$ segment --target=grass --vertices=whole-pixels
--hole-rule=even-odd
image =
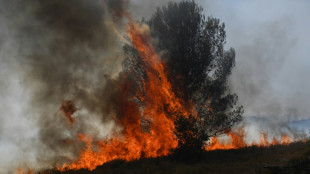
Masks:
[[[86,174],[90,173],[97,174],[152,174],[211,174],[235,174],[268,173],[272,174],[283,173],[303,173],[310,174],[310,141],[305,142],[298,142],[285,146],[281,145],[266,147],[250,147],[232,150],[221,150],[211,151],[203,153],[201,157],[194,160],[181,161],[172,156],[147,159],[143,159],[127,162],[121,160],[117,160],[106,163],[98,167],[94,171],[83,170],[62,172],[64,174]],[[44,173],[56,174],[60,174],[60,171],[49,171]]]

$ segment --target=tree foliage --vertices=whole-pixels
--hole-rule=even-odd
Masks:
[[[226,40],[225,25],[218,19],[211,17],[206,18],[203,14],[203,9],[193,1],[183,1],[178,3],[171,2],[161,8],[157,8],[150,20],[144,22],[149,25],[154,44],[160,56],[165,63],[167,67],[168,78],[172,85],[173,92],[187,104],[194,104],[198,115],[198,119],[192,115],[188,118],[182,117],[175,121],[176,130],[176,134],[179,140],[179,149],[184,150],[194,149],[199,150],[210,137],[224,132],[228,130],[242,119],[243,110],[242,106],[236,106],[238,96],[235,94],[230,93],[227,82],[235,63],[235,50],[231,48],[225,51],[224,47]],[[124,47],[126,58],[124,62],[129,72],[135,72],[134,78],[137,81],[144,79],[144,74],[140,67],[143,66],[139,60],[139,55],[132,47],[128,45]]]

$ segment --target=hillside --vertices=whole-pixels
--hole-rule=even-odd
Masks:
[[[175,157],[171,156],[149,159],[143,159],[127,162],[119,160],[114,161],[104,164],[92,171],[84,170],[62,172],[64,174],[86,174],[90,173],[95,174],[120,174],[124,173],[129,174],[179,174],[198,173],[196,174],[211,173],[217,174],[226,173],[234,174],[249,173],[310,173],[310,141],[306,142],[299,142],[293,143],[287,146],[281,145],[266,147],[250,147],[233,150],[218,150],[205,152],[199,159],[184,161],[177,160]],[[62,173],[58,171],[45,171],[45,173],[56,174]]]

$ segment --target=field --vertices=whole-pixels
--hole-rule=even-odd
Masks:
[[[281,145],[266,147],[249,147],[240,149],[208,151],[193,160],[178,160],[175,156],[170,156],[148,159],[143,159],[127,162],[119,160],[113,161],[102,165],[92,171],[84,170],[62,172],[64,174],[86,174],[90,173],[95,174],[169,174],[224,174],[228,173],[231,174],[268,173],[272,174],[283,173],[310,173],[310,141],[305,142],[299,142],[293,143],[287,146]],[[57,171],[46,171],[43,173],[60,174],[61,172]]]

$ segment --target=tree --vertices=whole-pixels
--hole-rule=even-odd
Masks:
[[[200,151],[205,142],[211,137],[229,130],[233,126],[242,119],[243,110],[242,106],[236,106],[238,95],[229,93],[227,81],[232,69],[235,64],[235,53],[234,49],[224,50],[224,46],[226,41],[225,25],[215,18],[211,17],[206,18],[202,13],[203,9],[193,1],[183,1],[178,3],[171,2],[166,6],[157,9],[150,20],[146,21],[150,28],[152,38],[154,38],[154,45],[167,67],[166,71],[169,80],[172,85],[173,92],[187,104],[194,104],[198,116],[191,115],[187,118],[180,116],[178,120],[175,120],[176,134],[179,140],[178,150],[183,151]],[[138,53],[128,45],[124,47],[126,57],[125,64],[135,68],[138,75],[134,76],[136,80],[143,79],[143,72],[136,67],[141,66]]]

